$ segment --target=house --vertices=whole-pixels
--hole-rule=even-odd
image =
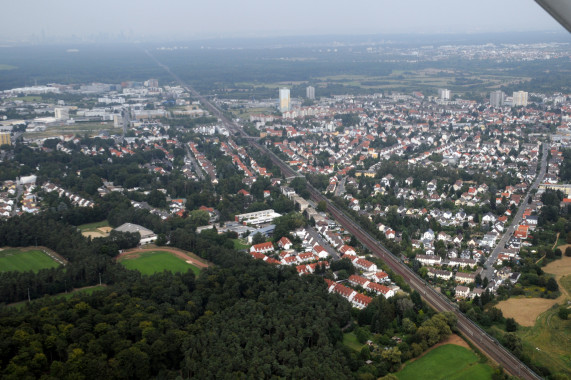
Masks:
[[[457,272],[455,276],[455,281],[457,282],[466,284],[467,283],[471,283],[475,281],[476,274],[470,273]]]
[[[292,246],[292,242],[286,237],[282,237],[278,242],[278,246],[283,249],[287,250],[291,248]]]
[[[356,286],[360,286],[364,288],[371,282],[366,278],[361,276],[356,275],[352,275],[348,278],[348,282],[353,285]]]
[[[428,270],[427,275],[432,278],[437,278],[445,280],[449,280],[452,278],[453,274],[451,271],[441,270],[433,268],[428,268]]]
[[[378,284],[373,282],[369,282],[365,287],[366,289],[374,292],[378,294],[382,294],[385,298],[389,298],[395,295],[395,291],[390,288],[384,285]]]
[[[350,246],[346,245],[344,245],[339,248],[339,252],[343,255],[347,255],[356,256],[356,252],[354,248]]]
[[[434,255],[416,255],[416,260],[417,260],[423,265],[441,265],[442,263],[442,259],[440,256]]]
[[[300,253],[298,256],[298,261],[303,263],[304,262],[312,261],[317,259],[312,252],[303,252],[305,253]]]
[[[372,301],[372,298],[363,294],[357,292],[351,301],[351,302],[353,306],[359,309],[363,309],[368,306],[371,301]]]
[[[396,235],[395,236],[395,231],[389,228],[385,231],[385,235],[387,239],[394,239]]]
[[[359,258],[355,258],[353,261],[353,265],[359,269],[369,272],[376,272],[377,270],[377,265],[365,259]]]
[[[458,285],[455,289],[455,294],[456,298],[466,298],[469,296],[470,292],[470,288],[465,286]]]
[[[266,243],[262,243],[251,246],[250,251],[251,252],[255,252],[264,254],[268,252],[270,252],[274,250],[273,244],[270,242],[264,242]]]
[[[327,258],[329,257],[329,253],[323,246],[316,244],[313,248],[313,253],[319,257],[320,259]]]

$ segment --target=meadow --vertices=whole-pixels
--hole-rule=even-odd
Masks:
[[[136,270],[145,275],[149,275],[160,272],[167,271],[175,273],[191,270],[196,274],[200,272],[199,268],[168,252],[157,250],[158,251],[144,252],[130,255],[123,258],[120,262],[127,268],[132,270]]]
[[[421,378],[434,380],[443,379],[451,380],[460,379],[482,380],[491,378],[493,370],[489,365],[480,363],[479,357],[474,353],[466,348],[451,344],[436,347],[427,354],[409,363],[399,372],[395,374],[400,380],[415,380]]]
[[[21,249],[10,248],[0,250],[0,272],[18,271],[21,272],[30,271],[37,272],[42,269],[53,268],[57,267],[60,265],[51,258],[40,249]]]

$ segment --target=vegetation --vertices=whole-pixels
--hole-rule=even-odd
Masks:
[[[164,271],[167,271],[175,273],[184,272],[191,270],[197,275],[201,270],[195,266],[176,256],[171,253],[162,251],[153,251],[151,252],[144,252],[137,254],[137,257],[129,257],[120,261],[127,269],[136,270],[145,275],[148,275]]]
[[[24,272],[31,271],[37,273],[39,270],[58,267],[60,265],[44,252],[41,250],[36,250],[4,249],[0,251],[0,272],[11,272],[9,271]]]
[[[401,380],[418,379],[421,373],[423,378],[438,379],[490,379],[493,372],[492,368],[488,365],[480,363],[478,356],[466,348],[454,345],[448,344],[433,349],[425,355],[409,364],[405,365],[404,369],[396,374],[397,378]]]

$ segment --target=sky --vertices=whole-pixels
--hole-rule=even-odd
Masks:
[[[60,37],[86,37],[106,34],[144,40],[160,38],[178,40],[188,38],[262,37],[308,35],[409,34],[474,33],[528,31],[565,31],[562,27],[532,0],[302,0],[185,0],[99,0],[95,1],[75,0],[25,0],[3,2],[0,14],[0,41],[19,41],[33,36],[47,40]]]

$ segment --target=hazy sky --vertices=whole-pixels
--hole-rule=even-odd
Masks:
[[[22,0],[18,1],[4,1],[0,8],[0,40],[19,39],[32,35],[49,37],[60,36],[85,36],[106,33],[114,35],[121,33],[128,36],[182,38],[338,34],[401,33],[476,33],[480,32],[565,30],[532,0],[330,0],[284,0],[280,1],[264,0],[136,0]]]

